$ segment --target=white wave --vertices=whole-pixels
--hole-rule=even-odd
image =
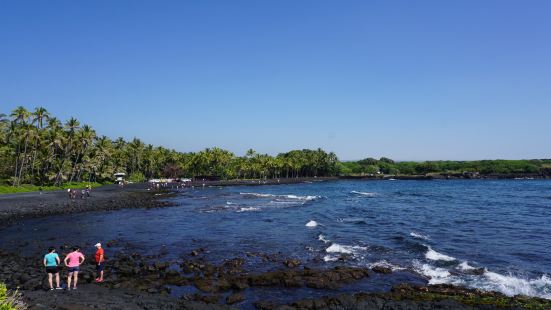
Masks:
[[[305,196],[289,195],[288,195],[282,195],[286,198],[291,199],[304,200],[308,201],[318,199],[322,197],[320,196],[309,195]]]
[[[243,207],[236,211],[237,212],[244,212],[259,211],[260,209],[261,208],[253,207]]]
[[[438,284],[449,283],[451,274],[447,269],[432,266],[429,264],[422,264],[415,260],[414,265],[415,271],[429,278],[429,284]]]
[[[366,220],[363,218],[338,218],[337,220],[338,222],[347,223],[353,223],[357,224],[359,223],[363,223],[367,224]]]
[[[551,299],[551,277],[545,274],[538,278],[525,278],[509,274],[505,275],[486,270],[482,275],[452,275],[448,269],[433,266],[429,264],[423,264],[414,259],[413,266],[415,271],[429,278],[429,284],[449,284],[465,286],[479,289],[487,291],[498,291],[508,296],[523,295]],[[464,271],[476,269],[465,261],[455,267]]]
[[[331,241],[327,239],[326,239],[324,235],[322,234],[321,233],[318,237],[318,240],[324,242],[324,243],[328,243]]]
[[[458,268],[461,270],[466,271],[475,270],[476,268],[470,265],[469,265],[467,261],[464,261],[458,265]]]
[[[439,261],[437,260],[444,261],[452,261],[456,260],[455,258],[438,252],[434,250],[429,246],[427,246],[428,249],[426,253],[425,252],[425,257],[430,260]]]
[[[325,262],[336,261],[338,260],[338,257],[329,255],[325,255],[323,259]]]
[[[353,191],[352,191],[349,193],[356,194],[368,197],[372,197],[376,196],[376,193],[370,192]]]
[[[288,199],[297,200],[308,201],[315,200],[321,198],[321,196],[309,195],[302,196],[298,195],[291,194],[287,195],[278,195],[272,194],[260,193],[242,192],[241,195],[245,195],[263,198],[273,197],[276,198]]]
[[[228,201],[227,200],[226,205],[237,205],[237,203],[233,203],[233,202]]]
[[[551,299],[551,279],[547,275],[543,275],[539,278],[531,279],[525,279],[516,277],[510,274],[506,275],[499,274],[494,272],[487,271],[483,274],[486,280],[482,283],[478,283],[477,287],[486,290],[497,290],[508,296],[520,295],[535,296],[543,298]]]
[[[430,240],[429,236],[421,234],[421,233],[414,232],[410,232],[410,236],[414,237],[414,238],[426,240]]]
[[[255,193],[254,193],[243,192],[239,194],[242,195],[246,195],[258,197],[264,197],[262,198],[269,197],[275,197],[275,195],[271,194]]]
[[[352,246],[342,245],[335,243],[334,243],[325,250],[328,253],[334,253],[349,254],[353,254],[358,250],[364,250],[368,249],[366,247],[356,246]]]
[[[314,227],[318,226],[318,223],[316,221],[312,220],[311,220],[304,226],[309,227]]]
[[[377,267],[382,267],[389,268],[393,271],[403,270],[407,268],[402,267],[392,264],[385,260],[381,260],[373,263],[368,264],[369,269],[370,268]]]

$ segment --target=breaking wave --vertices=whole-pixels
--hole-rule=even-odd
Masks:
[[[326,239],[324,235],[322,234],[321,233],[318,237],[318,240],[324,242],[324,243],[328,243],[331,241],[327,239]]]
[[[547,275],[543,275],[539,278],[531,279],[525,279],[516,277],[510,274],[506,275],[499,274],[494,272],[487,271],[483,274],[486,281],[483,281],[477,285],[480,288],[486,290],[496,290],[501,292],[506,295],[510,296],[519,295],[536,296],[548,299],[551,299],[551,279]]]
[[[405,270],[406,268],[395,265],[385,260],[381,260],[373,263],[368,264],[368,266],[369,268],[380,267],[390,268],[392,271]]]
[[[359,250],[365,250],[368,248],[359,246],[353,246],[341,245],[337,243],[333,243],[332,245],[328,247],[325,251],[328,253],[334,253],[349,254],[353,254],[357,252]]]
[[[256,211],[260,211],[260,208],[254,207],[243,207],[239,209],[235,212],[247,212]]]
[[[242,192],[240,195],[263,198],[273,198],[288,199],[305,201],[309,201],[318,199],[322,198],[321,196],[313,195],[307,195],[303,196],[290,194],[288,195],[281,195],[271,194],[261,193],[257,193]]]
[[[309,222],[305,224],[306,227],[310,227],[312,228],[318,226],[318,223],[316,221],[312,220],[309,221]]]
[[[430,260],[437,261],[453,261],[457,260],[455,258],[438,252],[434,250],[429,246],[426,246],[428,249],[426,253],[425,252],[425,257]]]
[[[421,234],[421,233],[414,232],[410,232],[410,236],[411,236],[418,239],[426,240],[430,240],[429,236]]]
[[[350,193],[359,195],[367,197],[375,197],[376,195],[376,193],[370,192],[353,191],[352,191]]]
[[[418,261],[414,261],[414,270],[419,273],[429,278],[429,284],[439,284],[450,283],[450,279],[451,273],[447,269],[443,268],[435,267],[429,264],[423,264]]]

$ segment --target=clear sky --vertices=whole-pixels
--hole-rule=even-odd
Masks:
[[[241,155],[249,148],[272,154],[298,148],[323,148],[346,160],[385,156],[399,160],[525,158],[551,158],[551,1],[468,1],[326,1],[320,0],[220,1],[36,1],[2,0],[0,4],[0,111],[7,113],[20,104],[29,108],[41,105],[63,120],[73,116],[109,137],[140,138],[146,142],[183,151],[194,151],[217,145]]]

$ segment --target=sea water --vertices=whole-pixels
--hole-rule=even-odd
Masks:
[[[215,262],[234,257],[242,257],[247,253],[278,253],[282,256],[296,258],[313,267],[328,268],[338,264],[371,267],[378,265],[419,275],[410,277],[401,273],[391,281],[416,281],[420,278],[431,284],[446,283],[502,292],[508,295],[520,294],[551,298],[551,180],[451,180],[417,181],[342,181],[301,184],[248,187],[211,187],[180,190],[175,198],[169,199],[178,206],[158,209],[137,209],[86,213],[28,220],[4,229],[0,235],[0,247],[20,251],[27,255],[40,255],[45,245],[79,244],[92,253],[95,242],[114,239],[146,254],[162,253],[167,260],[178,259],[199,247],[207,249],[209,258]],[[261,270],[262,265],[251,262],[245,267]],[[384,288],[383,279],[375,279],[379,288]]]

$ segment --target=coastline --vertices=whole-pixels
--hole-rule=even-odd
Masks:
[[[171,184],[158,190],[149,191],[147,183],[138,183],[136,184],[129,184],[122,187],[115,185],[105,185],[92,189],[90,197],[83,199],[79,198],[73,199],[69,198],[66,190],[61,190],[38,192],[30,192],[7,194],[0,195],[0,229],[21,220],[58,215],[97,211],[103,211],[123,209],[171,207],[171,203],[163,200],[177,194],[174,190],[176,184]],[[192,187],[255,186],[292,184],[332,181],[339,179],[335,177],[321,177],[319,178],[293,178],[258,180],[240,180],[194,181],[187,184],[187,188]]]
[[[252,288],[275,287],[287,290],[300,289],[330,290],[327,296],[281,303],[265,300],[249,303],[257,309],[313,309],[339,307],[346,309],[382,309],[388,307],[411,309],[494,309],[499,307],[518,309],[545,309],[551,306],[551,300],[522,296],[508,297],[500,293],[468,289],[462,287],[447,285],[416,286],[407,284],[394,286],[389,292],[367,292],[357,291],[344,293],[332,290],[346,283],[357,281],[368,281],[372,278],[391,276],[393,272],[387,268],[351,268],[345,264],[336,268],[314,269],[286,257],[276,257],[269,253],[243,253],[243,257],[234,257],[219,265],[209,263],[208,250],[200,248],[177,261],[166,261],[161,257],[143,257],[129,249],[121,251],[110,260],[107,267],[112,273],[106,283],[99,285],[93,283],[93,265],[89,264],[83,267],[81,291],[75,292],[54,292],[55,296],[44,290],[44,273],[37,267],[36,258],[22,257],[15,253],[0,252],[0,282],[5,282],[13,289],[19,287],[28,303],[38,309],[70,309],[113,308],[125,306],[141,309],[234,309],[247,300],[247,289]],[[145,208],[171,206],[170,202],[162,201],[171,195],[170,187],[159,191],[147,191],[145,184],[133,184],[122,188],[110,185],[93,190],[90,198],[71,201],[64,191],[42,193],[29,193],[0,196],[0,227],[22,219],[62,214],[130,208]],[[242,258],[254,256],[274,266],[271,272],[253,273],[243,268]],[[170,285],[186,285],[194,288],[196,293],[184,294],[180,299],[170,296]],[[261,185],[272,185],[275,183],[245,183],[221,181],[206,181],[204,186]],[[288,181],[294,183],[304,183],[336,180],[337,179],[295,179]],[[170,267],[175,265],[182,270],[176,272]],[[202,182],[193,186],[202,186]]]
[[[219,264],[209,263],[208,250],[200,248],[180,259],[168,261],[162,260],[162,255],[144,256],[136,253],[128,254],[119,253],[108,259],[106,267],[110,272],[105,282],[100,284],[94,283],[94,265],[89,261],[81,266],[79,289],[75,291],[48,291],[43,270],[36,267],[36,257],[21,257],[16,253],[0,252],[0,281],[6,282],[10,288],[19,288],[24,299],[31,309],[241,309],[348,309],[550,309],[551,300],[522,296],[509,297],[497,292],[490,292],[450,285],[426,285],[398,284],[387,290],[376,292],[351,291],[345,292],[339,289],[348,284],[363,281],[375,281],[393,276],[394,271],[384,267],[352,267],[344,265],[323,269],[310,268],[299,261],[267,253],[243,253],[242,257],[229,258]],[[287,291],[296,290],[320,291],[317,297],[281,302],[263,298],[255,300],[254,291],[266,288],[274,288]],[[258,264],[273,266],[270,271],[257,273],[248,271],[245,262],[248,257],[262,258]],[[171,296],[171,287],[184,286],[193,288],[179,297]],[[64,267],[59,275],[63,278],[67,275]],[[69,251],[61,248],[59,253]]]
[[[70,199],[65,190],[51,191],[41,193],[37,192],[31,192],[0,195],[0,229],[4,227],[25,219],[94,211],[103,211],[136,208],[144,208],[167,207],[173,205],[165,201],[158,199],[170,197],[171,193],[165,190],[161,191],[147,191],[145,184],[132,184],[123,188],[113,185],[107,185],[92,189],[90,197],[84,198]]]

